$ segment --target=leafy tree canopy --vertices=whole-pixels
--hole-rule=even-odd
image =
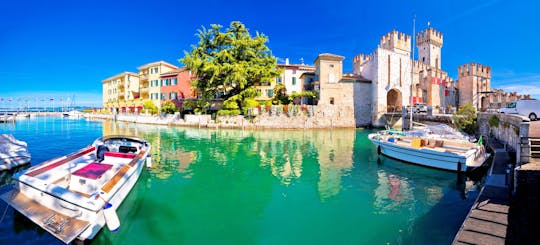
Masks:
[[[476,110],[471,103],[469,103],[461,107],[453,114],[452,119],[454,126],[459,129],[468,134],[473,135],[474,135],[477,128],[477,124],[476,121],[477,117]]]
[[[253,38],[245,25],[238,21],[233,21],[223,33],[221,25],[212,24],[210,30],[203,26],[196,35],[200,39],[197,46],[193,45],[190,52],[184,51],[185,56],[179,60],[188,69],[194,72],[196,76],[195,80],[193,84],[196,89],[201,92],[204,99],[212,99],[219,94],[225,101],[234,96],[238,96],[231,99],[238,103],[250,96],[256,96],[252,87],[257,84],[271,82],[276,76],[280,74],[280,70],[276,66],[276,60],[265,43],[269,40],[266,36],[257,32]]]

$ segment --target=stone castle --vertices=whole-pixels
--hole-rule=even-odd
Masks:
[[[492,98],[515,98],[511,96],[497,96],[496,93],[505,93],[498,90],[492,91],[490,86],[491,82],[491,68],[485,65],[472,62],[458,67],[458,80],[454,81],[447,72],[441,69],[443,38],[443,34],[430,27],[416,34],[416,44],[418,52],[418,60],[411,59],[411,36],[394,30],[381,37],[379,44],[371,54],[359,54],[353,58],[353,74],[342,74],[342,61],[345,57],[331,54],[320,54],[315,61],[316,70],[313,75],[315,83],[320,94],[319,105],[340,105],[354,114],[355,126],[365,126],[370,125],[378,127],[385,126],[387,120],[384,116],[395,111],[401,113],[403,107],[416,103],[425,103],[433,108],[434,112],[443,112],[447,109],[454,108],[470,103],[478,110],[484,110],[498,106]],[[311,74],[304,74],[305,78]],[[506,102],[499,103],[499,107]]]

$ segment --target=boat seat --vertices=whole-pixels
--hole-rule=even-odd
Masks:
[[[107,151],[109,152],[105,152],[105,156],[108,157],[126,158],[132,159],[135,158],[135,154],[133,153],[115,152]]]
[[[95,163],[95,162],[89,164],[82,168],[75,171],[72,175],[78,176],[89,179],[93,179],[93,180],[101,178],[102,175],[107,171],[112,168],[113,165],[109,164],[99,163]]]

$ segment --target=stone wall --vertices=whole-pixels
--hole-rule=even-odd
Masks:
[[[529,131],[529,119],[525,117],[518,115],[509,114],[493,113],[479,113],[477,120],[479,128],[479,134],[485,137],[493,137],[495,138],[504,144],[506,144],[508,148],[514,151],[518,150],[520,139],[522,137],[528,137]],[[490,126],[489,123],[491,117],[495,117],[498,119],[498,126]],[[496,122],[497,120],[492,119],[493,122]]]
[[[207,127],[238,128],[259,128],[282,129],[305,129],[328,128],[355,128],[356,124],[354,116],[354,108],[350,106],[324,105],[312,106],[290,105],[286,106],[280,105],[275,106],[255,108],[251,109],[251,117],[237,116],[217,116],[215,121],[208,124]]]

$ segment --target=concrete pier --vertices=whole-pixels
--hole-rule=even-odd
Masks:
[[[510,176],[507,175],[507,168],[510,158],[508,153],[502,144],[489,140],[488,145],[493,151],[494,156],[491,168],[488,174],[486,182],[478,197],[457,234],[454,239],[453,244],[505,244],[507,236],[508,226],[509,224],[508,219],[510,208],[510,193],[509,188]]]

